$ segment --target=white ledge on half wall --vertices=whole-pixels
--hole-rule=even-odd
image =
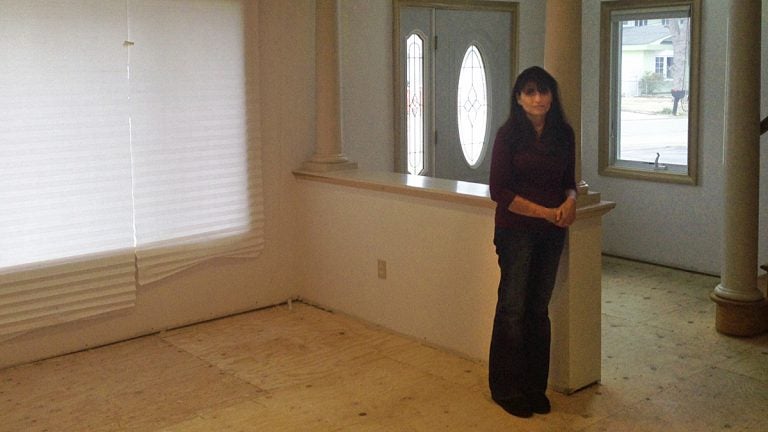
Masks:
[[[491,200],[488,185],[477,183],[382,171],[369,171],[357,169],[322,172],[299,170],[294,171],[294,175],[300,178],[345,186],[420,197],[495,209],[495,203]],[[601,200],[599,193],[592,192],[579,196],[578,201],[577,216],[582,217],[601,216],[615,207],[615,203]]]

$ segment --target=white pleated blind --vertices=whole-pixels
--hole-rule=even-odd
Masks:
[[[120,41],[125,37],[125,4],[121,1],[54,1],[0,0],[0,335],[131,306],[135,297],[133,281],[122,276],[134,272],[130,153],[126,103],[128,92],[126,76],[127,54]]]
[[[258,130],[248,120],[255,117],[255,106],[248,105],[253,88],[246,90],[246,83],[242,2],[233,0],[193,0],[175,1],[129,0],[129,11],[132,43],[130,64],[131,82],[131,113],[137,248],[139,283],[145,284],[186,268],[204,259],[219,256],[257,256],[262,246],[262,212],[258,160]]]
[[[251,67],[246,80],[244,12],[243,0],[0,0],[0,336],[87,317],[134,306],[137,283],[149,283],[212,257],[256,257],[263,246],[263,218],[257,113],[256,69]],[[257,35],[249,29],[249,39]]]
[[[102,256],[89,256],[70,259],[61,264],[47,263],[43,266],[30,266],[26,268],[0,274],[0,336],[11,334],[95,316],[110,312],[133,307],[136,299],[134,258],[131,250],[111,252]]]

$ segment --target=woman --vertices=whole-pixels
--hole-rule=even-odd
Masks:
[[[546,414],[552,409],[545,394],[548,378],[551,333],[548,309],[565,237],[565,229],[575,221],[576,188],[574,175],[575,157],[574,133],[563,114],[555,79],[541,67],[532,67],[519,74],[513,89],[510,117],[497,133],[493,150],[489,184],[491,197],[496,203],[494,242],[501,273],[489,358],[489,383],[493,399],[510,414],[521,417],[529,417],[534,413]]]

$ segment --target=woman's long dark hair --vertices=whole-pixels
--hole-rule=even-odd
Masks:
[[[500,130],[507,144],[517,148],[522,145],[527,145],[536,141],[536,133],[534,127],[523,108],[517,101],[518,97],[529,83],[533,84],[539,92],[549,91],[552,96],[552,102],[549,110],[546,115],[544,129],[540,138],[550,149],[564,150],[573,139],[573,130],[565,118],[560,100],[558,85],[554,77],[541,67],[534,66],[524,70],[518,76],[512,90],[510,116]]]

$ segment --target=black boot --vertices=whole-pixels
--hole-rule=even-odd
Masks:
[[[534,412],[530,404],[526,398],[520,397],[513,398],[504,400],[494,400],[497,404],[501,406],[505,411],[514,416],[524,418],[528,418],[532,416]]]

